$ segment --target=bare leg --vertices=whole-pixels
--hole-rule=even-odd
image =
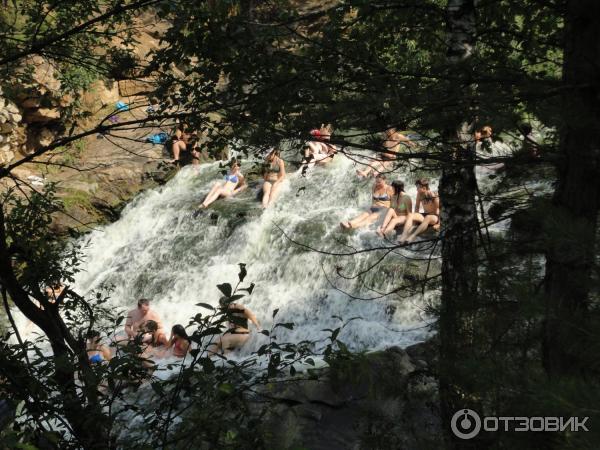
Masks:
[[[262,203],[262,207],[265,208],[268,206],[270,199],[272,187],[272,183],[267,181],[266,180],[263,184],[262,188],[263,192]]]
[[[419,224],[419,225],[416,229],[407,239],[408,242],[412,242],[417,236],[427,230],[428,227],[435,224],[438,220],[437,216],[433,215],[428,215],[423,218],[425,219]]]
[[[423,220],[423,216],[419,213],[409,213],[405,223],[403,232],[398,241],[402,243],[408,240],[408,237],[411,230],[415,221],[417,221],[417,223],[421,223]]]
[[[251,335],[248,334],[225,333],[221,338],[221,348],[224,355],[235,349],[242,347],[248,340]]]
[[[385,232],[388,225],[392,220],[393,219],[397,217],[395,210],[393,208],[389,208],[386,214],[386,216],[384,220],[382,226],[378,227],[377,234],[382,237],[383,237]]]
[[[278,196],[281,189],[282,183],[280,182],[274,182],[272,186],[268,202],[268,206],[274,203]]]
[[[173,143],[172,150],[173,150],[174,162],[179,161],[180,153],[181,151],[185,151],[186,149],[186,144],[182,141],[177,141]]]
[[[205,208],[215,201],[216,200],[221,196],[223,192],[223,188],[219,185],[215,185],[211,190],[204,200],[201,205],[201,207]]]
[[[383,233],[384,234],[390,231],[393,231],[398,225],[402,225],[406,222],[407,216],[403,215],[401,216],[397,216],[389,222],[386,228],[384,228]]]

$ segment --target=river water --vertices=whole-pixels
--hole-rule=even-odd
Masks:
[[[289,239],[326,252],[346,253],[367,248],[392,245],[377,237],[373,228],[347,232],[340,231],[339,221],[354,217],[370,205],[372,179],[360,182],[354,174],[355,166],[347,158],[339,157],[326,167],[316,169],[306,178],[290,175],[276,204],[263,212],[255,198],[256,189],[249,189],[232,199],[220,200],[196,217],[192,214],[211,185],[223,177],[218,163],[184,168],[167,185],[144,192],[126,207],[118,221],[86,236],[83,262],[74,287],[82,295],[109,285],[113,287],[110,301],[115,310],[133,308],[138,298],[148,297],[168,329],[177,322],[187,326],[190,317],[205,311],[194,304],[202,302],[217,306],[220,293],[215,285],[225,282],[235,284],[240,263],[246,263],[248,272],[244,286],[253,281],[257,287],[242,303],[253,311],[265,329],[273,324],[272,311],[278,309],[277,322],[294,322],[294,330],[280,329],[278,339],[287,341],[318,340],[328,336],[322,330],[339,326],[341,322],[332,316],[345,318],[360,317],[344,328],[339,338],[354,351],[383,349],[393,345],[405,346],[424,340],[429,332],[425,305],[435,298],[435,292],[424,295],[400,291],[391,295],[382,295],[400,286],[405,275],[420,270],[430,252],[425,253],[401,251],[388,254],[378,266],[361,278],[345,279],[336,274],[336,267],[348,278],[373,264],[384,255],[384,251],[368,252],[350,256],[326,255],[292,243]],[[247,353],[258,348],[268,338],[255,333],[241,353]],[[414,199],[416,191],[407,173],[392,174],[392,178],[404,178]],[[251,162],[243,162],[242,171],[251,169]]]

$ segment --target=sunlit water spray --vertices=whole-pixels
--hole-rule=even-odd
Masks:
[[[342,266],[344,274],[352,275],[356,270],[374,263],[383,253],[377,252],[344,257],[324,255],[293,244],[285,235],[312,248],[332,252],[343,252],[375,246],[390,245],[375,236],[373,228],[347,233],[340,231],[338,223],[359,213],[370,205],[372,181],[357,181],[352,163],[341,156],[324,168],[316,168],[307,179],[290,175],[277,203],[265,211],[261,210],[253,188],[231,199],[220,200],[194,219],[193,212],[212,184],[221,178],[219,164],[184,168],[165,186],[144,192],[126,207],[118,221],[86,236],[85,257],[74,287],[81,295],[112,284],[111,304],[124,311],[135,306],[137,298],[151,298],[153,308],[160,314],[167,329],[178,323],[186,325],[191,317],[202,310],[194,304],[203,302],[216,306],[220,295],[216,284],[237,282],[238,263],[247,263],[248,273],[244,285],[254,282],[257,288],[242,302],[255,313],[264,329],[271,328],[273,309],[279,309],[275,322],[294,322],[294,330],[280,329],[277,334],[280,340],[292,341],[324,339],[327,335],[321,330],[340,326],[337,316],[344,318],[360,317],[345,328],[339,338],[353,350],[374,350],[396,345],[406,346],[424,339],[427,334],[424,310],[426,300],[418,295],[402,299],[398,295],[380,296],[400,286],[407,259],[392,253],[366,277],[365,281],[339,279],[334,270]],[[241,353],[248,353],[267,341],[265,336],[254,334]],[[355,296],[374,300],[355,300],[336,288]],[[413,197],[417,191],[413,188],[408,190]],[[250,170],[250,162],[241,168]]]

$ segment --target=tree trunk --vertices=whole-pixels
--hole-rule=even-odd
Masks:
[[[471,354],[470,349],[473,341],[472,316],[476,308],[478,283],[476,238],[477,222],[475,199],[477,188],[474,170],[474,147],[467,143],[472,140],[474,112],[470,99],[475,88],[470,82],[470,59],[475,43],[475,8],[473,0],[449,0],[447,8],[448,50],[448,60],[453,74],[460,74],[464,81],[461,86],[456,83],[449,87],[451,95],[460,100],[461,106],[449,114],[446,123],[450,126],[443,132],[448,150],[448,160],[444,165],[440,182],[441,220],[443,233],[442,242],[442,288],[439,324],[440,348],[440,393],[442,412],[450,448],[454,447],[457,442],[451,433],[450,420],[456,411],[469,407],[468,383],[469,374],[463,374],[464,358]]]
[[[4,213],[0,207],[0,282],[14,303],[21,312],[44,332],[51,346],[53,353],[54,371],[53,375],[61,394],[63,414],[80,446],[86,449],[110,449],[110,419],[103,413],[96,394],[97,382],[90,368],[86,352],[69,333],[58,311],[58,299],[55,305],[45,302],[45,309],[36,306],[30,299],[28,294],[20,285],[12,267],[12,260],[7,246]],[[83,393],[79,395],[75,382],[78,365],[83,376],[80,380]]]
[[[600,196],[600,65],[600,3],[595,0],[572,0],[567,3],[564,50],[563,81],[565,88],[563,96],[563,125],[560,144],[561,164],[558,169],[558,182],[553,200],[554,210],[548,216],[545,288],[546,312],[543,352],[544,366],[549,376],[584,375],[590,371],[588,348],[590,320],[588,310],[588,298],[594,261],[597,221]]]

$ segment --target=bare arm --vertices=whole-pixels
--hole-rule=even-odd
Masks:
[[[251,312],[248,308],[244,307],[244,316],[249,320],[255,325],[257,329],[261,329],[261,327],[255,316],[252,311]]]
[[[278,158],[279,169],[280,169],[278,176],[277,182],[282,182],[284,179],[286,174],[285,170],[285,166],[284,161],[280,158]]]
[[[419,212],[420,208],[420,201],[421,203],[420,193],[417,193],[415,204],[415,207],[414,212],[417,213]]]
[[[232,194],[236,194],[243,191],[247,188],[247,184],[246,183],[245,178],[243,175],[239,175],[239,181],[237,186],[232,192]]]
[[[134,338],[135,334],[133,330],[133,318],[130,311],[130,313],[128,313],[127,318],[125,324],[125,332],[130,338]]]

